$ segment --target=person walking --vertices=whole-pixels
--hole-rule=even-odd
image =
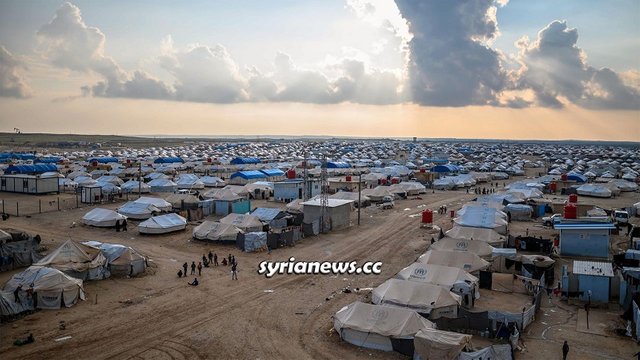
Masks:
[[[22,285],[18,285],[16,289],[14,291],[14,302],[17,303],[21,303],[20,296],[19,298],[19,293],[22,289]]]
[[[191,275],[195,275],[196,265],[194,261],[192,261],[191,268]]]
[[[184,270],[183,272],[185,278],[187,276],[187,272],[188,264],[186,261],[183,265],[183,269]]]
[[[566,340],[565,340],[563,345],[562,348],[563,356],[563,360],[566,360],[569,350],[569,346]]]
[[[228,263],[231,264],[232,264],[232,256],[230,253],[228,256]]]
[[[119,220],[116,220],[115,226],[116,232],[120,232],[121,227],[120,222]]]
[[[238,280],[237,273],[237,265],[238,264],[234,263],[232,265],[231,271],[232,269],[232,280]]]
[[[126,217],[124,220],[123,218],[122,225],[122,230],[123,232],[127,232],[127,222]]]
[[[203,268],[202,263],[203,262],[199,262],[197,266],[198,272],[198,276],[201,276],[202,266]],[[206,262],[206,257],[205,260]]]
[[[219,265],[218,262],[218,258],[217,254],[213,254],[213,262],[214,266],[218,266]]]
[[[209,263],[213,263],[213,253],[210,251],[209,250],[208,257]]]

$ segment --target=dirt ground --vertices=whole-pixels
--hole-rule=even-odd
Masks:
[[[47,359],[58,358],[81,359],[332,359],[403,359],[403,355],[359,348],[342,341],[332,329],[332,315],[342,307],[358,299],[367,300],[370,292],[342,293],[342,288],[370,288],[378,285],[412,262],[427,249],[432,235],[420,227],[419,212],[426,208],[436,209],[443,204],[453,211],[475,196],[464,191],[438,191],[421,196],[423,200],[399,200],[394,210],[362,209],[362,225],[355,226],[356,212],[352,214],[353,226],[346,230],[304,239],[294,247],[277,249],[270,253],[243,253],[234,247],[191,241],[192,224],[184,231],[162,236],[140,236],[132,221],[127,232],[81,226],[70,228],[73,222],[78,223],[89,207],[33,215],[29,217],[12,217],[1,225],[41,235],[44,244],[51,250],[69,238],[78,241],[95,240],[130,245],[149,256],[153,265],[148,274],[143,277],[84,282],[87,299],[70,308],[58,310],[42,310],[13,322],[0,325],[0,358],[5,359]],[[602,336],[576,331],[578,307],[553,299],[550,303],[544,302],[536,320],[525,336],[526,351],[517,354],[518,359],[560,359],[562,341],[569,340],[571,347],[569,358],[592,359],[630,359],[640,348],[633,341],[612,335]],[[257,274],[257,264],[263,260],[285,261],[292,256],[299,260],[334,261],[383,261],[382,275],[277,275],[269,279]],[[232,281],[228,267],[204,268],[198,287],[187,286],[194,276],[178,279],[176,273],[183,262],[197,261],[210,250],[222,257],[231,253],[238,259],[239,281]],[[530,222],[513,223],[511,233],[529,228],[532,233],[546,235],[553,231]],[[13,341],[30,333],[36,337],[35,343],[20,347],[12,346]],[[627,194],[615,199],[619,206],[638,201],[639,194]],[[435,220],[445,231],[451,227],[451,218],[435,213]],[[0,274],[0,284],[5,283],[17,271]],[[65,320],[66,330],[60,330],[57,323]],[[119,204],[109,204],[102,207],[115,208]],[[54,341],[69,335],[69,340]],[[22,196],[12,195],[9,201]],[[259,202],[251,206],[265,205]]]

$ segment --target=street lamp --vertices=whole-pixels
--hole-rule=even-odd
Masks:
[[[589,329],[589,314],[591,302],[591,298],[592,292],[593,291],[589,290],[587,292],[588,297],[588,301],[586,305],[585,303],[586,318],[587,322],[587,329]]]

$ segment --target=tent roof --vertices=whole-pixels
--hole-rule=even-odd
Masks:
[[[263,170],[259,170],[267,176],[269,177],[274,176],[282,176],[285,174],[284,171],[283,171],[279,169],[261,169]]]
[[[415,262],[402,270],[396,275],[396,278],[407,280],[430,283],[449,288],[455,283],[459,281],[469,281],[475,283],[479,280],[474,276],[459,268],[431,264],[427,264],[419,262]]]
[[[396,337],[410,337],[414,335],[423,328],[435,328],[434,324],[421,316],[416,312],[412,310],[354,302],[344,307],[334,315],[335,327],[339,330],[345,328],[351,329],[367,333],[375,333],[383,336]]]
[[[21,165],[14,165],[7,167],[4,171],[5,174],[35,174],[49,172],[57,172],[58,170],[56,165],[52,164],[43,164],[29,165],[25,165],[19,164]]]
[[[33,288],[36,292],[40,291],[44,292],[49,291],[72,291],[82,287],[83,280],[75,279],[54,268],[34,265],[15,275],[4,285],[4,290],[14,290],[18,285],[22,285],[23,290],[28,290],[33,284]]]
[[[150,218],[140,223],[138,227],[147,228],[153,228],[166,229],[178,226],[186,225],[186,219],[178,214],[173,213],[169,213],[164,215],[156,216]]]
[[[379,298],[383,303],[393,305],[412,308],[436,308],[445,307],[453,305],[459,305],[461,300],[459,296],[440,286],[433,284],[390,278],[372,291],[373,298]]]
[[[427,264],[431,264],[447,266],[459,268],[469,272],[473,272],[484,269],[490,266],[490,263],[484,260],[477,255],[471,252],[465,252],[449,250],[429,250],[419,257],[417,261]]]
[[[240,177],[247,180],[251,179],[255,179],[266,178],[266,176],[263,172],[255,170],[247,170],[245,171],[239,171],[235,173],[231,174],[230,178]]]

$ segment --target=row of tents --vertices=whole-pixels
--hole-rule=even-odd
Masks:
[[[103,243],[95,241],[87,241],[80,244],[68,239],[59,247],[23,271],[14,275],[4,286],[0,292],[0,314],[3,319],[11,318],[24,312],[39,309],[58,309],[62,307],[70,307],[85,298],[83,282],[89,280],[99,280],[114,276],[134,276],[144,272],[147,266],[147,259],[131,247],[118,244]]]

